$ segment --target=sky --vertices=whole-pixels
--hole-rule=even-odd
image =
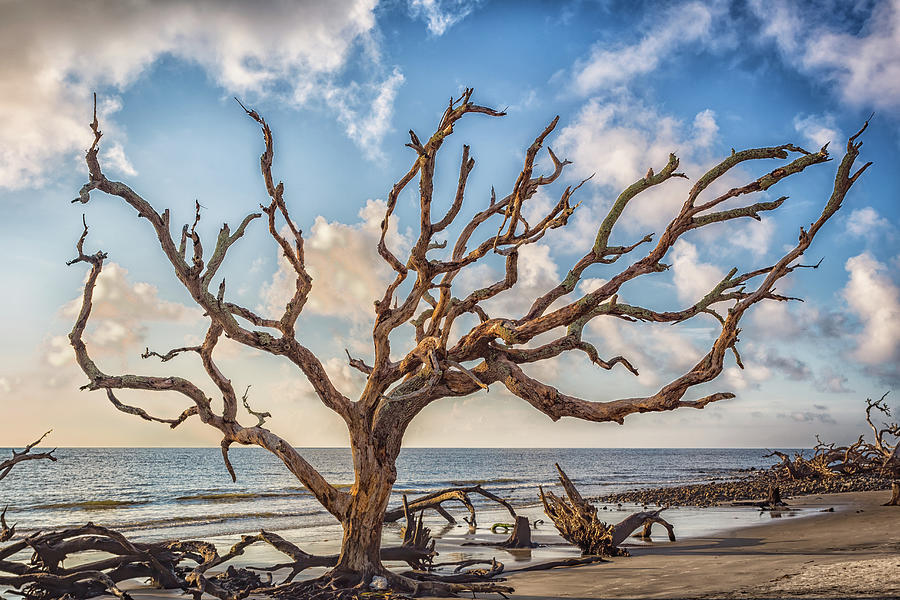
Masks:
[[[741,324],[742,371],[728,358],[723,375],[703,391],[734,391],[738,397],[697,410],[630,416],[623,425],[550,420],[495,384],[489,392],[436,402],[417,417],[406,434],[407,446],[804,447],[821,438],[847,443],[863,432],[865,399],[893,390],[889,403],[900,408],[900,110],[900,1],[820,2],[673,2],[425,0],[297,2],[0,0],[0,252],[5,257],[0,356],[0,445],[21,446],[52,427],[49,443],[61,446],[217,446],[218,433],[193,419],[175,430],[115,411],[102,392],[78,391],[86,381],[66,340],[79,306],[86,265],[69,266],[84,216],[91,228],[85,249],[108,251],[86,340],[101,368],[110,373],[175,374],[191,377],[215,396],[192,355],[162,364],[139,357],[146,347],[160,352],[202,340],[205,319],[171,274],[148,225],[119,200],[95,192],[89,205],[70,203],[87,177],[83,151],[90,145],[91,92],[97,92],[105,174],[128,183],[175,223],[191,221],[195,200],[204,207],[199,230],[209,246],[224,221],[234,226],[267,199],[259,171],[260,132],[232,98],[258,109],[276,134],[275,176],[285,182],[287,203],[304,234],[313,287],[297,336],[320,356],[334,384],[351,397],[361,389],[362,376],[347,365],[345,348],[364,359],[371,356],[372,303],[392,274],[375,250],[386,194],[412,163],[407,130],[429,137],[449,99],[472,86],[476,102],[507,111],[503,119],[474,115],[463,120],[441,150],[436,178],[436,202],[450,205],[464,143],[476,160],[463,213],[470,215],[488,202],[492,185],[502,197],[513,186],[529,143],[558,114],[561,122],[546,144],[573,163],[558,183],[531,199],[530,215],[556,201],[566,186],[594,174],[575,196],[581,204],[568,225],[522,251],[518,289],[495,298],[492,310],[518,317],[535,296],[553,287],[591,244],[598,224],[618,192],[675,152],[692,180],[735,149],[794,143],[814,151],[829,142],[834,160],[773,187],[769,197],[791,196],[781,208],[761,218],[687,234],[668,254],[669,270],[622,289],[624,300],[676,311],[695,302],[734,266],[747,270],[773,263],[823,208],[848,137],[874,112],[860,159],[874,162],[803,258],[821,267],[794,272],[778,289],[804,302],[758,304]],[[605,356],[626,355],[641,373],[600,370],[579,354],[535,366],[528,372],[570,394],[597,400],[650,394],[695,363],[717,331],[704,315],[676,327],[594,320],[584,334]],[[273,414],[270,427],[297,446],[345,446],[347,431],[290,364],[225,340],[215,355],[237,389],[250,386],[250,403]],[[283,305],[289,280],[262,222],[256,221],[223,268],[231,298],[259,311]],[[611,241],[625,244],[662,229],[683,201],[690,182],[675,181],[629,205]],[[401,249],[413,239],[418,211],[412,188],[401,196],[389,241]],[[119,399],[170,418],[185,408],[183,400],[163,394],[122,392]],[[495,280],[501,267],[490,261],[459,278],[464,288]],[[733,172],[722,185],[741,185],[778,165],[769,162]],[[614,272],[596,266],[582,285],[590,287]],[[550,171],[545,153],[538,170]]]

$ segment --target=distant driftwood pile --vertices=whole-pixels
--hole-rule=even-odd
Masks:
[[[891,417],[891,411],[886,402],[887,392],[878,400],[866,399],[866,421],[873,433],[873,441],[867,440],[864,435],[860,435],[857,441],[848,446],[837,446],[833,443],[827,444],[818,439],[811,458],[807,458],[800,452],[791,457],[781,451],[774,451],[767,455],[780,458],[782,462],[772,469],[780,480],[793,481],[815,479],[827,479],[865,474],[870,474],[889,479],[894,479],[892,486],[892,496],[887,505],[900,505],[900,456],[897,451],[900,446],[900,423],[884,423],[879,427],[872,420],[873,410],[880,412],[886,417]]]

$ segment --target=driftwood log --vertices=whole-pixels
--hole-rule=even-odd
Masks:
[[[0,480],[4,479],[16,465],[22,462],[32,460],[49,460],[54,462],[58,459],[52,454],[57,450],[55,449],[45,452],[32,452],[33,448],[39,444],[52,430],[43,434],[40,438],[29,444],[21,451],[12,450],[12,458],[0,462]]]
[[[441,505],[446,502],[459,502],[469,511],[469,517],[464,519],[471,528],[475,528],[477,524],[475,508],[469,496],[473,494],[480,495],[503,506],[515,521],[517,514],[513,507],[504,499],[483,488],[479,485],[465,487],[457,487],[440,490],[413,500],[409,504],[409,509],[414,512],[429,510],[434,510],[450,523],[457,523],[456,519]],[[396,521],[405,515],[404,506],[385,511],[384,521],[388,523]]]
[[[427,510],[434,510],[452,524],[458,522],[442,505],[446,502],[460,502],[467,510],[470,516],[462,518],[468,524],[470,533],[477,529],[477,521],[476,510],[468,495],[475,494],[480,495],[504,507],[509,513],[513,521],[512,532],[507,540],[499,543],[479,543],[474,545],[487,545],[508,548],[530,548],[535,546],[531,538],[531,526],[527,518],[518,514],[509,502],[501,497],[483,488],[479,485],[467,487],[455,487],[434,492],[416,499],[408,503],[408,510],[423,512]],[[386,512],[384,518],[384,522],[394,522],[406,513],[406,499],[404,495],[404,505]]]
[[[799,452],[792,457],[781,451],[772,451],[765,457],[778,457],[782,462],[771,468],[779,478],[792,480],[819,479],[863,473],[870,473],[887,477],[900,477],[900,456],[898,452],[900,437],[900,423],[884,423],[879,427],[873,420],[873,411],[877,411],[886,417],[891,417],[891,411],[886,402],[887,392],[878,400],[866,399],[865,419],[873,434],[872,441],[867,440],[864,435],[860,435],[857,441],[848,446],[837,446],[833,443],[827,444],[817,438],[817,443],[814,447],[812,456],[808,458]]]
[[[900,506],[900,480],[896,480],[892,482],[892,494],[891,499],[884,506]]]
[[[585,500],[560,466],[556,464],[560,481],[567,497],[562,498],[540,487],[540,494],[545,512],[551,519],[563,538],[580,548],[583,555],[610,556],[627,556],[629,552],[620,546],[636,529],[643,527],[648,538],[653,524],[658,523],[667,529],[670,540],[675,541],[674,527],[659,516],[665,507],[655,511],[644,511],[633,513],[617,524],[611,525],[598,518],[597,508]]]

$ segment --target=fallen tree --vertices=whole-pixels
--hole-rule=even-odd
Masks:
[[[764,456],[778,458],[782,461],[771,468],[778,478],[789,480],[819,479],[868,473],[888,478],[900,478],[900,456],[897,451],[900,444],[900,423],[883,423],[880,427],[873,422],[873,410],[878,411],[886,417],[891,417],[891,411],[886,402],[887,392],[878,400],[866,399],[865,421],[873,432],[873,440],[868,440],[864,435],[860,435],[857,441],[847,446],[837,446],[833,443],[825,444],[818,437],[811,456],[807,457],[803,452],[796,452],[792,457],[786,453],[775,450]]]
[[[473,103],[471,88],[447,105],[433,134],[424,141],[410,130],[411,165],[389,190],[376,253],[393,269],[393,279],[374,303],[371,355],[368,360],[348,356],[349,364],[367,377],[361,396],[353,401],[334,386],[321,359],[299,339],[296,324],[314,285],[305,261],[303,232],[290,215],[284,185],[273,175],[274,141],[272,130],[258,111],[243,109],[261,129],[264,148],[259,163],[268,202],[242,218],[234,231],[224,223],[211,250],[201,242],[201,205],[196,201],[194,219],[173,236],[170,210],[160,211],[127,184],[109,179],[101,169],[99,147],[101,135],[95,104],[91,144],[86,154],[89,179],[73,202],[88,204],[96,190],[122,201],[150,224],[164,260],[209,322],[203,343],[162,353],[148,350],[142,356],[167,361],[194,354],[221,398],[213,401],[199,384],[182,377],[105,373],[91,356],[84,336],[92,311],[93,294],[107,255],[105,251],[86,252],[87,223],[76,245],[77,255],[70,263],[88,265],[81,306],[69,337],[77,362],[89,380],[82,389],[102,391],[117,410],[175,428],[193,416],[220,432],[223,461],[232,478],[238,477],[227,454],[232,444],[257,445],[273,453],[341,524],[344,532],[337,564],[315,584],[324,592],[365,588],[377,577],[387,579],[393,589],[422,591],[416,582],[387,571],[381,561],[381,527],[396,475],[395,465],[407,427],[422,410],[444,398],[466,396],[498,384],[553,420],[570,417],[597,422],[623,422],[630,414],[700,408],[735,396],[723,390],[691,399],[697,387],[718,378],[730,353],[741,366],[737,345],[742,316],[760,302],[791,300],[775,291],[779,281],[804,265],[799,262],[823,226],[838,212],[847,193],[871,163],[855,168],[865,125],[849,139],[831,190],[818,219],[801,229],[797,242],[773,263],[740,273],[736,267],[694,304],[662,311],[620,301],[619,292],[633,280],[667,271],[666,257],[677,241],[696,229],[753,218],[782,206],[787,197],[744,203],[745,196],[766,191],[785,179],[831,160],[826,147],[812,153],[792,144],[735,151],[696,179],[679,210],[656,239],[651,233],[623,246],[611,243],[615,226],[630,203],[646,191],[686,175],[678,171],[679,160],[673,153],[658,171],[650,169],[615,199],[581,257],[558,283],[536,297],[522,314],[490,314],[489,300],[516,289],[521,248],[552,239],[552,230],[567,226],[578,205],[570,202],[583,182],[566,188],[537,218],[525,219],[530,198],[558,180],[569,163],[548,150],[551,172],[535,175],[535,160],[560,119],[555,117],[526,150],[522,169],[504,197],[492,193],[489,202],[462,216],[467,182],[476,162],[463,145],[458,183],[447,208],[436,214],[434,181],[439,150],[464,117],[474,114],[499,117],[505,113]],[[583,334],[593,318],[678,324],[702,315],[712,318],[720,329],[703,358],[648,396],[593,400],[574,397],[525,373],[523,366],[579,351],[601,369],[623,368],[636,375],[639,369],[625,356],[605,357]],[[244,426],[238,419],[239,397],[231,380],[220,370],[213,353],[223,336],[257,351],[286,360],[302,372],[322,403],[342,418],[348,428],[355,480],[349,491],[333,486],[284,438],[266,427],[267,412],[248,410],[256,422]],[[230,297],[220,270],[230,250],[261,217],[277,249],[295,275],[293,291],[280,315],[261,315]],[[399,258],[389,246],[388,234],[400,194],[418,177],[418,231],[407,255]],[[182,396],[188,405],[177,417],[159,417],[140,407],[124,404],[116,395],[121,390],[168,392]],[[492,259],[504,262],[506,271],[496,282],[468,293],[453,286],[460,274]],[[736,167],[774,158],[783,161],[772,171],[717,195],[709,190]],[[578,284],[593,270],[610,267],[601,285],[589,292]],[[403,349],[391,345],[391,334],[406,326],[414,341]],[[452,245],[445,238],[451,231],[457,237]],[[534,346],[535,339],[553,338]]]
[[[559,497],[549,491],[539,488],[545,514],[551,519],[563,538],[580,548],[584,556],[628,556],[628,551],[620,546],[636,529],[643,528],[640,537],[650,539],[652,525],[658,523],[666,529],[670,540],[675,541],[674,527],[660,516],[666,507],[653,511],[640,511],[630,515],[615,525],[609,524],[599,518],[597,508],[585,500],[560,466],[556,464],[561,484],[566,494],[566,498]]]

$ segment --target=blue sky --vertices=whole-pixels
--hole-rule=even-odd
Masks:
[[[585,251],[608,204],[621,189],[675,152],[692,179],[733,149],[793,142],[814,151],[828,141],[835,159],[841,157],[848,137],[874,112],[861,157],[875,162],[807,254],[807,263],[825,259],[819,269],[795,272],[780,289],[806,302],[758,306],[745,320],[741,344],[746,370],[731,364],[710,390],[733,390],[739,397],[699,410],[629,417],[625,425],[553,422],[502,390],[436,403],[417,418],[406,437],[410,446],[802,446],[816,435],[845,442],[861,433],[863,402],[900,384],[900,55],[900,2],[445,2],[425,0],[366,2],[19,2],[2,0],[0,6],[0,239],[8,285],[0,299],[4,340],[0,352],[0,438],[21,445],[53,426],[53,444],[66,445],[216,445],[217,435],[195,422],[174,431],[116,412],[101,393],[86,393],[66,341],[85,266],[68,267],[85,213],[92,232],[86,246],[109,252],[87,341],[104,370],[203,376],[188,356],[161,366],[138,358],[146,346],[160,351],[198,341],[204,322],[166,268],[148,226],[120,203],[97,194],[88,206],[69,204],[86,178],[82,154],[90,142],[90,93],[99,93],[104,169],[110,177],[125,180],[177,223],[191,220],[195,198],[205,207],[200,232],[210,241],[224,220],[234,225],[266,197],[258,169],[260,132],[231,98],[236,95],[265,115],[276,135],[275,176],[284,180],[291,213],[304,230],[315,286],[298,335],[321,356],[336,386],[351,395],[362,381],[346,364],[344,348],[366,357],[373,301],[390,272],[373,251],[386,193],[411,164],[407,129],[429,136],[449,98],[472,86],[479,103],[507,110],[508,117],[467,117],[442,150],[435,197],[452,197],[463,142],[478,161],[469,181],[468,215],[514,183],[526,147],[556,114],[561,120],[548,145],[573,162],[560,185],[533,199],[535,211],[570,183],[595,174],[576,196],[582,203],[566,230],[557,230],[523,254],[519,293],[498,298],[496,308],[512,314],[555,283]],[[731,268],[769,265],[822,208],[834,176],[835,160],[771,190],[791,200],[762,219],[684,237],[669,255],[670,271],[622,291],[627,300],[675,310],[691,304]],[[651,393],[703,354],[714,324],[699,319],[677,327],[595,322],[586,334],[605,354],[629,356],[642,374],[596,370],[581,356],[569,356],[531,372],[573,394],[600,400]],[[238,388],[251,385],[251,401],[273,413],[272,427],[299,446],[345,445],[344,425],[318,402],[299,374],[277,360],[226,344],[218,357]],[[282,302],[285,283],[274,246],[259,222],[232,252],[224,272],[235,299],[261,309]],[[662,229],[690,184],[675,184],[630,206],[613,238],[621,244]],[[402,247],[416,223],[414,198],[402,195],[392,242]],[[122,394],[124,399],[165,415],[184,409],[175,397]],[[735,174],[725,185],[741,184],[774,167],[767,163]],[[475,286],[499,272],[492,262],[461,281]],[[600,268],[587,278],[609,277]]]

